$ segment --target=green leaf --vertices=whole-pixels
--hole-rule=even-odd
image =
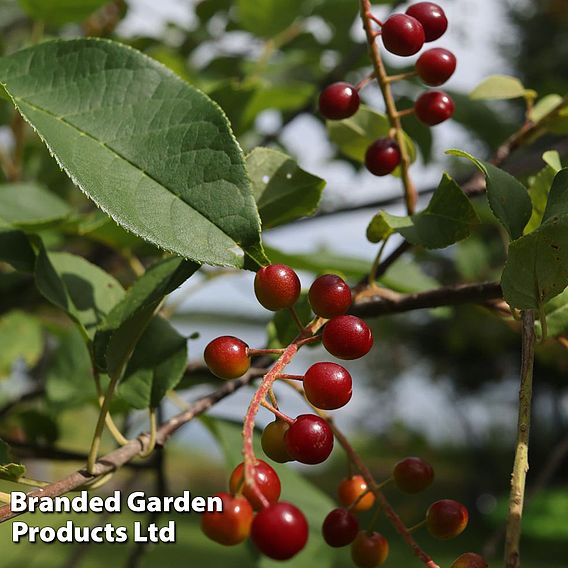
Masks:
[[[13,229],[9,227],[0,226],[0,261],[5,262],[10,265],[15,269],[25,272],[33,272],[35,263],[35,254],[26,235],[22,231]]]
[[[70,207],[61,199],[43,187],[33,183],[15,183],[0,186],[0,218],[12,226],[30,230],[43,229],[66,218],[71,212]]]
[[[174,389],[181,379],[187,365],[187,341],[167,321],[160,317],[154,317],[142,335],[130,360],[118,391],[121,397],[131,406],[137,409],[156,408],[169,389]]]
[[[525,97],[527,92],[520,80],[515,77],[504,75],[493,75],[486,78],[471,91],[470,96],[471,99],[499,100]]]
[[[71,22],[81,22],[98,9],[109,2],[109,0],[19,0],[20,5],[32,18],[49,23],[59,25]]]
[[[568,214],[568,168],[566,168],[561,170],[555,175],[549,194],[545,211],[543,215],[542,222],[544,224],[552,218]]]
[[[546,315],[547,327],[547,335],[550,337],[554,337],[563,336],[568,334],[568,287],[563,292],[555,297],[545,304],[544,309]],[[536,326],[540,327],[540,322],[537,322]]]
[[[425,246],[427,248],[444,248],[470,235],[471,226],[478,222],[478,217],[470,201],[457,184],[448,174],[444,174],[440,183],[426,209],[420,213],[410,216],[398,217],[382,211],[375,215],[367,230],[367,237],[372,242],[378,242],[385,239],[396,231],[413,244]]]
[[[465,157],[474,163],[486,177],[487,195],[490,206],[494,214],[508,232],[512,239],[520,237],[532,214],[532,204],[526,188],[513,176],[489,163],[481,161],[466,152],[459,150],[447,150],[447,154]]]
[[[247,157],[247,166],[253,187],[253,191],[264,227],[269,228],[284,224],[294,220],[314,214],[317,209],[325,184],[324,180],[301,169],[294,160],[282,152],[266,148],[259,148],[253,150]]]
[[[551,94],[545,96],[538,100],[532,108],[529,113],[529,119],[534,122],[538,122],[551,111],[555,108],[561,103],[562,99],[561,95],[555,94]]]
[[[10,448],[4,441],[0,439],[0,479],[11,481],[16,481],[26,473],[26,468],[23,464],[14,463]]]
[[[245,29],[260,37],[270,38],[289,27],[295,20],[298,16],[304,2],[304,0],[237,0],[238,20],[239,24]]]
[[[119,282],[106,272],[82,258],[68,253],[60,253],[48,252],[42,247],[37,259],[35,276],[37,288],[44,297],[52,303],[67,312],[70,317],[76,322],[87,337],[93,338],[97,327],[101,324],[105,316],[124,296],[124,291]]]
[[[14,310],[0,318],[0,378],[9,375],[15,362],[19,359],[23,360],[27,367],[31,368],[35,366],[39,360],[43,352],[43,339],[41,326],[39,322],[35,317],[18,310]]]
[[[128,230],[160,247],[186,258],[216,265],[243,267],[247,264],[245,253],[256,263],[266,262],[260,242],[260,223],[241,149],[235,140],[225,116],[216,104],[154,60],[124,45],[104,40],[83,39],[47,42],[0,59],[0,79],[20,112],[39,134],[65,171],[97,205]]]

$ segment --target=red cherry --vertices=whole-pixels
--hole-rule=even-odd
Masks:
[[[467,508],[457,501],[445,499],[435,502],[429,508],[426,515],[426,521],[427,527],[431,535],[441,540],[447,540],[456,537],[464,531],[468,523],[469,516]]]
[[[273,503],[277,502],[280,496],[281,490],[281,484],[278,476],[275,470],[268,464],[262,460],[257,460],[255,467],[255,481],[258,488],[268,502]],[[232,472],[229,483],[230,491],[234,494],[241,492],[244,497],[249,501],[255,510],[261,509],[264,505],[249,485],[245,484],[244,473],[244,463],[240,463]]]
[[[443,84],[451,77],[455,70],[457,62],[454,54],[448,50],[443,48],[432,48],[421,54],[416,63],[416,71],[424,83],[430,86],[438,86]]]
[[[329,546],[334,547],[342,547],[348,545],[356,538],[359,528],[359,524],[355,516],[350,512],[343,508],[336,508],[329,513],[324,520],[322,527],[322,532],[324,539]]]
[[[402,491],[412,494],[422,491],[432,484],[434,477],[434,471],[430,464],[420,458],[414,457],[408,457],[398,462],[393,469],[393,477],[396,484]]]
[[[288,452],[285,441],[285,434],[289,428],[289,424],[282,420],[276,419],[265,427],[261,437],[261,444],[264,452],[269,458],[278,463],[283,463],[293,460]]]
[[[371,331],[364,321],[355,316],[347,315],[334,317],[326,324],[323,330],[322,339],[323,344],[327,351],[338,358],[348,360],[360,358],[368,353],[373,344],[373,339]]]
[[[326,274],[317,278],[311,286],[308,295],[310,304],[315,314],[321,317],[328,319],[346,313],[350,307],[352,302],[352,296],[350,288],[343,279],[336,275],[332,274]]]
[[[255,293],[259,303],[269,310],[275,311],[291,307],[296,303],[301,291],[301,286],[299,278],[293,269],[288,266],[281,264],[274,264],[261,268],[256,274],[254,282]]]
[[[332,451],[334,440],[333,433],[327,422],[318,416],[310,414],[305,414],[297,417],[288,430],[285,436],[285,441],[289,454],[296,460],[302,463],[309,464],[317,464],[326,460]]]
[[[463,554],[453,562],[450,568],[488,568],[488,564],[486,560],[481,556],[475,553],[467,553]]]
[[[359,499],[361,495],[367,491],[368,487],[366,482],[361,475],[353,475],[353,476],[343,479],[338,486],[338,499],[341,504],[346,507],[350,507],[350,510],[354,512],[361,512],[369,510],[375,504],[375,495],[371,492],[367,493],[363,498]],[[351,506],[355,501],[357,501],[357,505]]]
[[[426,125],[433,126],[445,121],[453,115],[454,109],[454,104],[451,98],[445,92],[433,90],[426,92],[419,96],[415,103],[415,110],[417,118]]]
[[[303,384],[306,396],[309,402],[318,408],[326,410],[331,410],[339,408],[348,403],[352,395],[352,378],[348,371],[343,367],[337,364],[329,362],[318,362],[311,366],[304,375]]]
[[[326,87],[321,93],[319,99],[319,109],[321,114],[326,118],[332,120],[339,120],[349,118],[357,112],[360,104],[360,99],[358,91],[352,84],[344,82],[337,82]]]
[[[406,14],[415,18],[422,24],[424,30],[426,42],[434,41],[443,35],[447,29],[448,25],[448,21],[442,8],[437,4],[430,2],[420,2],[410,6],[406,11]]]
[[[224,492],[215,495],[221,498],[223,505],[223,510],[220,512],[206,512],[201,515],[201,527],[204,534],[212,540],[223,545],[229,546],[239,544],[248,538],[251,528],[251,524],[253,520],[253,511],[249,502],[243,497],[233,496]]]
[[[401,158],[401,154],[399,146],[396,141],[390,138],[380,138],[371,144],[367,149],[365,156],[365,164],[368,170],[373,174],[377,176],[384,176],[390,174],[400,164]]]
[[[418,52],[422,47],[425,41],[425,34],[422,25],[418,20],[411,16],[403,14],[393,14],[384,23],[382,27],[381,33],[384,45],[387,50],[392,53],[401,56],[411,56]]]
[[[225,379],[233,379],[244,375],[248,370],[250,366],[250,358],[248,354],[248,345],[238,338],[231,336],[221,336],[211,341],[205,349],[204,354],[205,361],[207,366],[212,373],[218,377]]]
[[[383,564],[388,556],[389,552],[389,545],[387,539],[379,533],[362,530],[358,534],[351,546],[351,554],[353,562],[360,568],[374,568]]]
[[[268,557],[277,560],[286,560],[291,558],[303,549],[308,539],[308,524],[302,512],[292,504],[285,502],[280,502],[271,505],[257,513],[252,524],[251,539],[259,550]]]

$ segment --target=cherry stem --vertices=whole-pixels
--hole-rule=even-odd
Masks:
[[[401,118],[411,115],[415,113],[415,111],[414,107],[410,107],[410,108],[404,110],[398,111],[398,117]]]
[[[289,310],[300,332],[302,332],[304,328],[304,327],[294,306],[293,306],[289,308]]]
[[[274,407],[274,408],[278,409],[278,405],[277,398],[272,387],[271,387],[268,394],[272,404]]]
[[[246,353],[250,356],[258,356],[270,354],[281,354],[286,350],[280,348],[274,349],[258,349],[248,348]]]
[[[370,534],[372,533],[382,511],[382,506],[379,504],[376,509],[370,521],[367,529],[367,533]]]
[[[315,343],[321,341],[321,335],[313,335],[315,336],[308,337],[298,341],[298,347],[300,347],[307,344]]]
[[[284,374],[280,374],[277,378],[283,380],[292,380],[303,381],[304,377],[303,375]]]
[[[428,520],[424,519],[423,520],[411,527],[407,528],[407,530],[409,533],[413,533],[424,526]]]
[[[376,78],[375,73],[374,71],[373,71],[362,79],[355,85],[355,89],[359,92],[363,89]]]
[[[261,407],[262,406],[271,412],[278,418],[283,421],[289,423],[287,424],[291,424],[295,421],[292,418],[283,413],[275,407],[265,401],[264,401],[262,402],[261,403]]]
[[[370,6],[369,7],[369,11],[368,9],[365,13],[365,16],[370,20],[382,27],[383,26],[383,22],[375,16],[374,15],[371,11]]]
[[[409,72],[387,76],[386,79],[387,83],[390,83],[402,80],[404,80],[416,77],[418,75],[416,71],[411,71]]]
[[[367,495],[372,492],[370,488],[366,488],[348,507],[347,510],[351,510],[356,507],[357,504]],[[350,474],[349,477],[352,477],[352,474]],[[350,460],[348,463],[351,464]]]

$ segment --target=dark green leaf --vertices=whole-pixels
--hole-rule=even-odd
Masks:
[[[543,224],[555,217],[563,216],[568,214],[568,168],[560,170],[555,176],[548,196],[547,204],[542,219],[542,224]]]
[[[41,445],[53,445],[57,440],[59,436],[59,428],[54,418],[43,412],[34,409],[30,409],[17,414],[17,420],[24,433],[25,439],[31,440]]]
[[[304,2],[304,0],[237,0],[238,20],[239,24],[245,29],[258,36],[269,38],[284,30],[293,23],[298,16]]]
[[[43,352],[43,338],[41,326],[39,322],[35,317],[18,310],[14,310],[5,315],[0,318],[0,378],[9,375],[15,362],[20,359],[25,363],[28,368],[33,367],[39,360]]]
[[[109,2],[109,0],[18,0],[22,7],[32,18],[54,24],[63,24],[71,22],[81,22],[98,9]]]
[[[16,481],[26,473],[25,465],[14,463],[10,448],[4,441],[0,439],[0,479],[11,481]]]
[[[0,226],[0,260],[10,265],[15,269],[25,272],[33,272],[35,263],[35,254],[26,235],[22,231],[13,229],[6,226]]]

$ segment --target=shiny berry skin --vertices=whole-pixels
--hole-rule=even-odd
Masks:
[[[371,331],[364,321],[355,316],[347,315],[335,317],[328,322],[323,329],[322,340],[324,346],[329,353],[340,359],[349,360],[360,358],[369,352],[373,344],[373,339]]]
[[[212,540],[220,544],[228,546],[236,545],[247,539],[250,533],[253,516],[253,510],[249,502],[243,497],[233,496],[227,493],[222,492],[215,495],[220,497],[223,503],[223,512],[206,512],[201,515],[201,527],[204,534]]]
[[[302,512],[292,504],[285,502],[280,502],[271,505],[257,513],[252,524],[251,533],[251,539],[259,550],[268,557],[277,560],[286,560],[291,558],[303,549],[308,539],[308,524]]]
[[[416,54],[422,47],[425,41],[425,34],[422,25],[418,20],[411,16],[403,14],[393,14],[384,23],[382,27],[381,33],[384,45],[387,50],[392,53],[401,56],[410,56]]]
[[[389,544],[386,538],[379,533],[375,532],[369,532],[365,530],[361,530],[351,545],[351,557],[356,566],[360,568],[374,568],[383,564],[387,558],[389,553]]]
[[[292,307],[297,301],[301,291],[301,286],[299,278],[293,269],[288,266],[281,264],[275,264],[261,268],[256,274],[254,282],[254,290],[259,303],[267,309],[272,311],[276,311]]]
[[[348,311],[352,303],[352,296],[350,288],[343,279],[336,275],[332,274],[326,274],[317,278],[311,285],[308,296],[311,307],[315,314],[319,316],[327,319],[344,314]]]
[[[414,457],[408,457],[398,462],[393,469],[393,477],[395,482],[399,489],[407,493],[412,494],[418,493],[430,486],[434,478],[434,471],[430,464],[420,458]]]
[[[445,499],[435,502],[429,508],[426,515],[426,525],[431,535],[441,540],[447,540],[456,537],[464,531],[468,523],[469,516],[467,508],[457,501]]]
[[[319,99],[319,109],[321,114],[326,118],[332,120],[340,120],[348,118],[354,115],[357,111],[360,105],[360,99],[358,91],[352,84],[344,82],[336,82],[326,87],[321,93]]]
[[[251,362],[248,353],[248,345],[238,338],[231,336],[221,336],[211,341],[205,349],[204,354],[205,361],[208,368],[213,374],[222,379],[232,379],[240,377],[248,371]]]
[[[377,176],[384,176],[393,172],[400,163],[401,159],[401,154],[399,146],[396,141],[391,138],[380,138],[371,144],[367,149],[365,156],[365,164],[368,170],[373,174]]]
[[[350,512],[343,508],[336,508],[329,513],[324,520],[322,527],[322,534],[326,543],[332,547],[342,547],[352,543],[359,531],[359,524],[356,517]]]
[[[415,18],[422,24],[424,30],[426,42],[431,42],[437,39],[443,35],[447,29],[448,25],[448,21],[442,8],[437,4],[430,2],[420,2],[410,6],[406,11],[406,14]]]
[[[268,424],[263,431],[261,438],[261,442],[262,448],[267,457],[278,463],[284,463],[292,460],[285,443],[285,435],[289,428],[289,424],[282,420],[276,419],[276,420]]]
[[[429,126],[433,126],[441,123],[448,119],[453,115],[454,109],[454,104],[452,99],[445,92],[433,90],[426,92],[419,96],[415,103],[415,112],[418,119],[425,124]]]
[[[488,564],[486,560],[481,556],[475,553],[467,553],[463,554],[453,562],[450,568],[488,568]]]
[[[311,414],[305,414],[297,417],[291,425],[285,436],[286,445],[289,453],[293,459],[306,464],[316,464],[321,463],[329,457],[333,448],[334,440],[333,434],[331,429],[327,422],[318,416]]]
[[[457,62],[455,55],[447,49],[441,48],[432,48],[422,53],[416,63],[416,70],[420,78],[426,85],[433,86],[439,86],[446,82],[453,74],[456,68]]]
[[[278,501],[281,491],[281,484],[278,476],[275,470],[268,464],[261,460],[257,460],[255,467],[255,480],[258,488],[269,503],[274,503]],[[241,492],[244,497],[248,500],[255,510],[261,509],[263,505],[250,486],[244,483],[244,463],[240,463],[233,471],[230,477],[229,485],[230,491],[234,494]]]
[[[317,408],[325,410],[332,410],[340,408],[347,404],[351,398],[352,394],[352,379],[350,373],[343,367],[337,364],[329,362],[318,362],[313,365],[306,371],[303,381],[304,390],[308,401]]]
[[[354,475],[350,477],[343,479],[338,486],[338,499],[341,504],[346,507],[350,507],[367,489],[367,484],[361,475]],[[350,508],[351,511],[356,512],[361,512],[369,510],[375,504],[375,497],[373,493],[369,492],[357,502],[357,504]]]

